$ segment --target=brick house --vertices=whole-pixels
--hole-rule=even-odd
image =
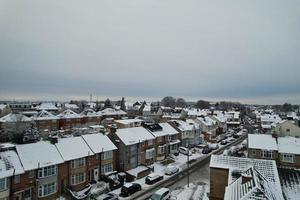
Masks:
[[[149,131],[142,127],[132,127],[134,128],[129,128],[117,129],[116,131],[112,131],[109,135],[110,138],[118,148],[117,161],[117,169],[120,171],[126,171],[137,167],[140,165],[152,165],[156,158],[155,149],[155,138]]]
[[[97,125],[101,123],[102,117],[102,115],[100,113],[96,112],[92,109],[89,109],[85,110],[81,113],[82,119],[81,123],[87,126],[93,125]]]
[[[291,137],[287,136],[288,137],[272,137],[275,135],[255,134],[248,134],[248,157],[252,158],[261,159],[266,159],[275,160],[278,166],[283,167],[296,168],[300,168],[300,138]]]
[[[88,179],[89,181],[96,180],[98,181],[102,177],[116,170],[116,162],[115,164],[116,158],[116,152],[117,148],[107,136],[103,134],[99,133],[95,134],[92,134],[82,135],[82,137],[94,154],[90,160],[89,161],[93,164],[89,166],[88,171]]]
[[[61,181],[63,185],[63,188],[67,188],[73,191],[79,191],[85,188],[89,181],[88,178],[89,170],[94,168],[98,166],[98,161],[95,155],[89,147],[81,136],[77,137],[74,137],[58,139],[57,143],[55,145],[65,163],[63,169],[63,170],[67,172],[64,176]]]
[[[13,199],[25,199],[29,198],[29,194],[32,199],[52,199],[58,197],[62,192],[62,188],[60,179],[64,172],[60,170],[64,166],[64,162],[60,154],[57,150],[54,145],[47,141],[41,141],[36,143],[21,145],[17,145],[16,149],[24,170],[24,174],[16,175],[15,174],[12,186]]]
[[[81,126],[82,122],[82,116],[69,109],[64,111],[58,115],[56,115],[60,118],[59,121],[59,129],[70,129],[74,127],[78,127]]]
[[[180,140],[177,140],[179,132],[169,124],[167,123],[160,123],[158,124],[145,124],[144,127],[156,138],[155,149],[156,156],[156,160],[163,160],[171,153],[178,151],[179,143],[180,145]]]
[[[45,110],[41,110],[37,115],[33,117],[34,122],[35,121],[37,129],[41,131],[46,129],[50,131],[54,130],[58,130],[59,128],[59,117],[56,116],[49,112]]]

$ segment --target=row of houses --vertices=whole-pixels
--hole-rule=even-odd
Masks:
[[[248,158],[264,159],[275,160],[278,166],[282,167],[295,168],[300,168],[300,139],[294,137],[288,136],[282,137],[278,137],[274,135],[260,134],[248,134]]]
[[[78,137],[63,138],[56,141],[40,141],[36,143],[12,146],[2,146],[0,154],[0,166],[1,170],[0,177],[0,195],[1,199],[13,199],[17,200],[24,199],[54,199],[63,194],[68,193],[69,190],[74,191],[82,190],[86,186],[88,182],[99,180],[102,176],[115,170],[115,156],[116,146],[111,142],[107,136],[100,134],[91,134]]]
[[[55,115],[48,111],[43,110],[32,116],[28,117],[22,114],[11,113],[7,115],[0,118],[0,128],[4,130],[8,130],[18,125],[27,126],[31,123],[34,122],[39,130],[56,130],[69,129],[73,127],[86,126],[91,125],[100,124],[103,119],[108,117],[116,119],[119,119],[126,116],[128,114],[121,110],[117,110],[108,108],[101,111],[97,112],[91,109],[86,110],[79,114],[69,109],[64,111],[57,115]]]

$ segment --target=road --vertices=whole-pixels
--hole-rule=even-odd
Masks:
[[[177,187],[183,186],[186,185],[187,181],[187,169],[185,169],[180,172],[169,179],[168,179],[164,181],[160,182],[153,187],[146,191],[140,192],[132,196],[131,195],[131,199],[136,199],[140,200],[149,199],[149,198],[153,192],[162,187],[167,187],[173,189]],[[189,171],[190,175],[190,182],[199,182],[199,179],[203,179],[203,183],[204,181],[208,182],[209,178],[209,165],[210,157],[210,153],[208,156],[200,158],[197,162],[191,164]],[[230,147],[241,143],[241,142],[248,136],[244,135],[240,137],[240,138],[233,142],[213,152],[213,154],[221,154],[225,149],[229,149]]]

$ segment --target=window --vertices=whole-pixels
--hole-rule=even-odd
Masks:
[[[264,150],[262,150],[261,155],[262,158],[272,158],[272,151]]]
[[[163,144],[162,146],[158,146],[158,154],[160,154],[160,155],[165,153],[165,147]]]
[[[294,155],[290,154],[281,154],[281,161],[283,162],[294,163]]]
[[[151,149],[147,149],[146,152],[146,159],[153,159],[154,155],[154,149],[153,148]]]
[[[44,185],[39,185],[38,191],[38,195],[39,197],[43,197],[56,193],[56,182],[50,182],[52,183],[42,184]]]
[[[0,191],[6,190],[7,188],[7,179],[6,178],[2,178],[1,180],[0,178]]]
[[[34,174],[35,175],[33,170],[31,170],[30,172],[29,170],[28,177],[30,178],[34,178]]]
[[[107,164],[102,166],[101,167],[101,174],[105,174],[113,171],[113,165],[111,164]]]
[[[31,200],[32,199],[31,196],[31,188],[27,189],[24,191],[24,199],[27,200]]]
[[[20,183],[20,175],[15,175],[14,178],[14,182],[15,184]]]
[[[71,163],[72,168],[79,168],[85,166],[85,162],[86,164],[85,159],[86,158],[78,158],[80,159],[72,160]]]
[[[43,168],[38,170],[38,178],[42,178],[51,176],[56,174],[56,165],[54,165],[52,166],[45,167]]]
[[[84,173],[77,173],[79,174],[72,175],[71,178],[71,185],[76,185],[82,183],[86,181],[86,174]]]
[[[256,155],[256,150],[254,149],[252,149],[252,153],[250,154],[255,155]]]
[[[286,132],[290,132],[290,129],[286,129]]]
[[[112,159],[113,155],[113,152],[111,151],[106,151],[108,152],[103,152],[101,155],[101,160],[103,160]]]

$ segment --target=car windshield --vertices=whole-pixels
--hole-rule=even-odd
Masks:
[[[151,194],[153,195],[149,198],[152,200],[160,200],[160,195],[156,194]]]

